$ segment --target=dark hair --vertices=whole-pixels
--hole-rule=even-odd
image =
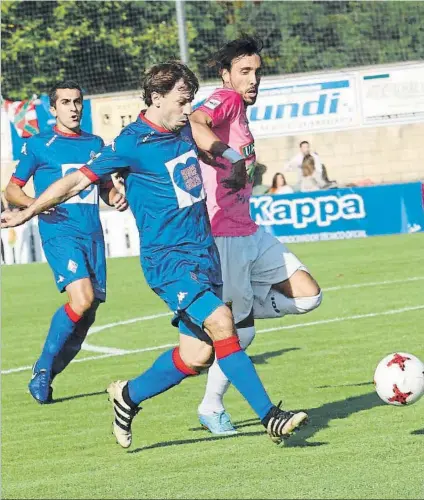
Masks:
[[[50,90],[48,94],[49,98],[49,102],[51,107],[55,107],[55,106],[57,99],[57,90],[60,89],[74,89],[79,90],[79,91],[81,95],[81,98],[83,93],[82,89],[78,83],[72,80],[65,80],[54,85]]]
[[[303,144],[308,144],[309,146],[309,142],[307,141],[301,141],[299,145],[300,148]]]
[[[186,85],[193,99],[199,88],[199,83],[196,76],[186,65],[179,61],[170,61],[158,64],[151,67],[145,74],[142,81],[142,88],[144,101],[147,106],[152,106],[152,101],[151,97],[153,92],[156,92],[163,96],[169,93],[174,87],[177,82],[182,79],[185,85]]]
[[[234,60],[246,55],[260,54],[263,47],[263,43],[261,39],[257,37],[245,34],[242,34],[242,36],[235,40],[228,42],[219,49],[213,56],[208,66],[217,67],[220,74],[224,69],[230,70]]]
[[[285,177],[282,173],[277,172],[273,177],[272,184],[272,188],[277,188],[277,180],[278,176],[282,176],[282,177],[284,181],[284,185],[288,184],[287,183]]]

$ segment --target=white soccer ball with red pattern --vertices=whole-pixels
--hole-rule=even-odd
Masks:
[[[424,363],[415,356],[411,354],[402,352],[397,352],[389,355],[382,359],[375,370],[374,379],[374,384],[378,395],[386,403],[394,405],[408,405],[417,401],[424,393]]]

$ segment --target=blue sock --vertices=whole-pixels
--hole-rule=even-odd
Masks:
[[[99,307],[101,301],[95,300],[90,308],[77,323],[73,332],[68,338],[60,351],[54,359],[52,367],[51,378],[53,378],[64,370],[80,351],[89,329],[93,324],[95,320],[97,308]]]
[[[245,398],[261,420],[267,415],[270,409],[274,406],[265,390],[252,362],[246,353],[241,349],[238,337],[234,335],[233,337],[215,342],[214,346],[218,364],[223,372],[230,381],[241,394]]]
[[[132,403],[136,406],[143,401],[161,393],[180,383],[185,378],[190,375],[197,375],[197,373],[185,365],[180,356],[178,347],[167,351],[158,357],[151,367],[139,376],[133,379],[128,381],[128,394]]]
[[[73,333],[77,323],[81,317],[74,312],[68,304],[58,309],[53,316],[48,334],[40,357],[37,363],[37,369],[44,369],[51,373],[54,360],[55,357],[60,351],[69,337]]]

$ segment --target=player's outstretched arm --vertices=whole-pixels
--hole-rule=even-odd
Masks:
[[[15,227],[21,225],[35,216],[65,201],[88,187],[92,182],[88,177],[78,170],[62,178],[51,185],[27,208],[18,212],[5,211],[1,216],[1,228]]]

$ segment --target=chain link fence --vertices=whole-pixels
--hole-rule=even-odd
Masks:
[[[152,64],[172,58],[181,58],[176,1],[5,1],[1,3],[2,17],[2,97],[9,99],[23,99],[44,92],[57,81],[67,78],[78,80],[89,95],[138,89],[141,74]],[[181,5],[185,19],[181,32],[185,34],[189,64],[204,82],[218,77],[207,63],[210,56],[219,46],[243,32],[259,35],[265,42],[263,54],[266,75],[272,75],[424,59],[424,24],[424,2],[308,1],[304,2],[278,1],[218,1],[184,1]]]

